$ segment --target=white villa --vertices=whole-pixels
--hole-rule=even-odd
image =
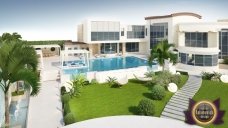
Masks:
[[[204,70],[217,70],[219,60],[227,56],[228,56],[228,20],[218,20],[217,22],[211,23],[203,22],[202,17],[198,14],[187,12],[183,12],[179,13],[174,13],[169,15],[157,16],[153,16],[145,17],[146,23],[143,25],[123,25],[118,21],[93,21],[87,20],[78,25],[77,31],[78,37],[78,42],[73,43],[65,45],[65,50],[70,50],[83,48],[89,50],[90,54],[91,55],[95,56],[115,54],[127,54],[132,53],[148,55],[150,51],[158,42],[162,40],[167,39],[169,43],[175,44],[174,52],[176,50],[179,54],[179,64],[176,66],[183,69],[188,69],[190,68]]]

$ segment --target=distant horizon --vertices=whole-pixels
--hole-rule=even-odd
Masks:
[[[182,0],[177,0],[167,1],[163,0],[159,1],[153,0],[111,0],[107,1],[103,0],[77,0],[79,1],[69,0],[64,1],[58,0],[45,0],[35,1],[19,0],[21,1],[13,0],[2,0],[0,6],[0,15],[1,19],[0,26],[0,35],[5,32],[11,33],[16,32],[22,35],[23,40],[33,41],[52,40],[68,40],[77,41],[77,25],[83,21],[87,19],[99,20],[100,19],[120,21],[123,24],[145,24],[144,17],[151,16],[168,15],[173,13],[182,12],[189,12],[196,13],[202,16],[202,20],[208,22],[215,22],[220,19],[228,19],[227,10],[228,1],[224,0],[207,0],[206,2],[203,0],[192,0],[188,1]]]

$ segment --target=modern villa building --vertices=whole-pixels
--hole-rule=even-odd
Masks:
[[[197,14],[188,12],[182,12],[180,13],[174,13],[169,15],[157,16],[153,16],[145,17],[146,23],[143,25],[123,25],[118,21],[93,21],[87,20],[78,25],[77,33],[78,35],[78,41],[87,44],[87,48],[92,55],[109,54],[126,54],[131,53],[144,54],[148,55],[150,51],[156,44],[162,40],[167,39],[169,43],[175,44],[174,50],[179,52],[179,62],[178,66],[185,69],[194,68],[204,69],[209,69],[216,70],[218,66],[219,59],[221,59],[228,56],[228,20],[218,20],[217,22],[211,23],[203,22],[201,16]]]

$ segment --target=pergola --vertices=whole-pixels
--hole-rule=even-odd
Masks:
[[[89,67],[89,51],[80,49],[78,50],[67,50],[61,51],[61,67],[62,69],[71,68]],[[74,61],[78,61],[76,60],[83,61],[79,63],[78,63]]]

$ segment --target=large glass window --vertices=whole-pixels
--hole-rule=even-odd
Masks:
[[[179,58],[181,63],[190,65],[201,66],[216,66],[218,63],[218,56],[217,54],[213,55],[203,55],[193,54],[179,53]]]
[[[222,59],[226,57],[228,57],[228,30],[227,29],[223,29],[223,30],[219,32],[219,50],[220,48],[219,58]]]
[[[161,41],[167,39],[168,39],[168,23],[154,23],[154,24],[150,26],[150,49],[151,49],[155,46]]]
[[[91,32],[91,41],[102,41],[115,40],[119,40],[119,32]]]
[[[208,34],[206,33],[190,32],[186,32],[185,35],[185,46],[192,47],[208,47]]]
[[[127,37],[128,39],[135,38],[144,38],[145,36],[144,32],[145,34],[145,26],[139,25],[129,25],[128,28],[127,33]]]
[[[139,52],[139,43],[137,42],[129,42],[131,43],[126,43],[126,52]]]
[[[101,54],[112,54],[117,53],[117,43],[102,43],[101,46]]]

